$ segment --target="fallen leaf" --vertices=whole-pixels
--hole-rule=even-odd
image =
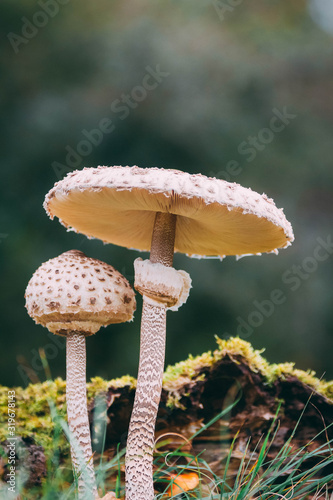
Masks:
[[[199,485],[199,476],[195,473],[188,473],[184,474],[179,474],[181,475],[173,474],[168,475],[173,482],[168,489],[168,493],[170,497],[177,494],[194,489]]]

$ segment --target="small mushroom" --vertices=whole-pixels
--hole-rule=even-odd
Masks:
[[[93,335],[103,326],[132,320],[136,305],[134,293],[127,280],[110,265],[89,257],[77,250],[71,250],[42,264],[37,270],[29,282],[25,294],[27,311],[36,323],[43,325],[54,334],[66,336],[66,394],[68,423],[72,438],[71,447],[72,465],[78,477],[79,498],[86,499],[89,492],[98,497],[93,465],[91,441],[87,408],[86,381],[86,336]],[[79,455],[83,457],[85,470],[82,474],[82,462]],[[88,485],[84,480],[88,477]]]
[[[293,231],[282,210],[277,208],[272,200],[237,184],[174,170],[118,166],[91,168],[73,172],[53,187],[46,197],[44,207],[51,218],[57,216],[62,224],[88,236],[122,246],[150,252],[150,261],[135,260],[135,286],[143,296],[143,305],[141,329],[140,360],[135,400],[128,435],[126,458],[126,500],[152,500],[154,496],[152,473],[155,422],[161,393],[165,346],[166,309],[176,309],[186,300],[190,286],[190,278],[187,273],[172,268],[174,251],[184,253],[194,257],[259,254],[263,252],[277,253],[277,249],[289,246],[293,240]]]

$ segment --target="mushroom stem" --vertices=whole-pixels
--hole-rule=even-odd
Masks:
[[[144,296],[141,329],[140,352],[140,358],[135,399],[128,434],[126,457],[126,500],[150,500],[154,499],[153,476],[153,453],[155,441],[155,424],[161,393],[164,362],[166,327],[166,306],[155,306],[147,302]]]
[[[75,472],[78,477],[78,493],[80,499],[84,499],[98,497],[95,477],[93,465],[92,450],[87,407],[86,380],[86,344],[85,335],[81,333],[73,332],[67,336],[66,347],[66,394],[68,423],[71,435],[71,454],[73,467]]]
[[[153,304],[143,296],[143,305],[141,325],[140,350],[140,358],[135,399],[129,427],[126,456],[126,500],[154,500],[153,473],[153,454],[155,442],[155,424],[161,395],[164,366],[166,329],[166,304]],[[161,263],[171,268],[173,262],[176,221],[176,215],[164,213],[156,213],[152,238],[150,260],[154,263]]]
[[[177,216],[173,214],[168,213],[156,212],[151,244],[150,259],[151,263],[160,263],[171,268],[173,263],[174,249]]]

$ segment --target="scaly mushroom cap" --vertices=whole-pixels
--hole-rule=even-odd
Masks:
[[[71,330],[89,335],[96,333],[101,327],[113,323],[119,323],[132,320],[136,305],[134,292],[127,280],[116,270],[111,266],[101,261],[88,257],[79,250],[71,250],[42,264],[34,274],[28,284],[25,295],[28,314],[39,324],[47,327],[51,332],[61,335],[67,335]]]
[[[156,211],[177,214],[177,226],[175,242],[175,250],[193,256],[209,256],[242,255],[276,251],[276,249],[289,246],[294,239],[291,225],[286,219],[282,210],[277,208],[272,200],[240,185],[200,175],[192,175],[180,171],[155,168],[123,167],[108,167],[88,168],[70,173],[61,181],[55,184],[46,197],[44,207],[51,218],[57,216],[62,224],[89,237],[95,237],[107,242],[130,248],[149,251]]]

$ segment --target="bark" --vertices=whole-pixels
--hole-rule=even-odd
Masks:
[[[24,438],[18,437],[15,444],[16,445],[15,454],[15,464],[18,466],[19,470],[24,470],[27,479],[26,482],[26,487],[31,488],[37,486],[41,486],[43,480],[47,474],[46,459],[43,447],[36,445],[33,439],[29,438]],[[0,457],[0,476],[6,483],[10,480],[9,473],[9,469],[3,457]],[[9,453],[9,445],[12,444],[8,441],[3,441],[2,446],[6,457]]]

